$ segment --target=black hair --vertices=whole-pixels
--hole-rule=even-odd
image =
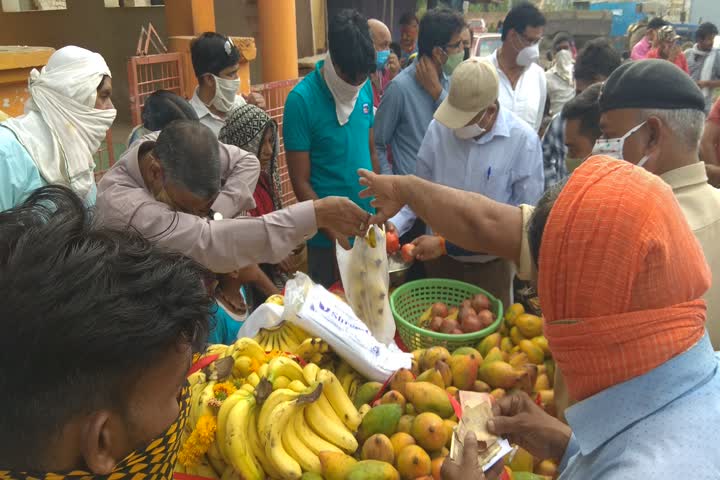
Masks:
[[[410,11],[403,14],[402,15],[399,20],[399,25],[404,26],[410,25],[411,23],[416,22],[414,23],[419,23],[419,21],[415,13],[415,12]]]
[[[153,152],[163,168],[164,173],[168,179],[185,188],[195,195],[209,199],[216,195],[221,186],[221,178],[219,152],[219,144],[217,138],[209,128],[199,122],[186,120],[176,120],[162,130],[153,148]]]
[[[715,36],[719,34],[717,26],[709,22],[705,22],[700,25],[697,30],[695,36],[696,40],[699,41],[703,40],[710,36]]]
[[[390,50],[394,53],[395,53],[398,58],[398,59],[402,58],[402,52],[400,44],[396,42],[391,42],[390,45]]]
[[[648,30],[657,30],[663,27],[663,26],[670,25],[670,23],[662,18],[660,17],[654,17],[648,22],[647,27]]]
[[[566,42],[571,43],[573,42],[573,38],[571,34],[567,32],[562,31],[557,33],[556,33],[553,39],[552,45],[554,51],[560,43]]]
[[[211,299],[205,284],[212,274],[191,259],[156,246],[132,230],[114,230],[97,225],[79,197],[65,186],[48,186],[36,189],[24,203],[0,213],[0,290],[4,293],[0,308],[4,331],[0,339],[0,391],[4,392],[0,399],[0,462],[5,469],[42,469],[49,441],[61,437],[63,428],[72,418],[102,409],[110,409],[124,415],[129,413],[128,396],[136,377],[178,345],[189,344],[196,352],[204,347],[210,327]]]
[[[376,71],[376,53],[368,25],[368,19],[355,9],[345,9],[340,11],[331,18],[328,27],[328,40],[330,53],[333,63],[338,66],[342,73],[354,81],[359,81]]]
[[[459,13],[453,10],[443,7],[439,7],[428,11],[420,21],[418,39],[418,55],[432,57],[432,52],[435,47],[445,48],[455,34],[460,34],[465,25],[464,17]]]
[[[166,90],[157,90],[148,96],[143,107],[142,114],[143,126],[149,130],[154,131],[160,131],[171,122],[175,120],[188,120],[199,121],[198,116],[194,109],[185,99],[174,93]]]
[[[588,82],[595,82],[609,77],[622,63],[622,59],[620,55],[605,38],[597,38],[585,44],[578,54],[575,63],[574,75],[577,80],[582,80]]]
[[[240,62],[241,56],[239,49],[236,47],[230,38],[215,32],[206,32],[191,41],[190,47],[193,68],[197,79],[206,74],[212,74],[218,76],[221,71]]]
[[[530,3],[521,3],[510,10],[505,18],[501,34],[501,40],[506,40],[509,31],[513,30],[522,35],[528,27],[540,27],[546,25],[546,19],[540,10],[534,5]]]
[[[579,129],[582,134],[592,140],[593,144],[602,134],[600,127],[600,118],[599,97],[602,90],[602,84],[598,83],[592,85],[565,104],[562,111],[562,117],[566,120],[580,120]]]
[[[539,201],[528,223],[527,230],[529,247],[531,255],[536,267],[538,266],[543,234],[551,211],[562,189],[568,181],[566,179],[558,183],[549,187]]]

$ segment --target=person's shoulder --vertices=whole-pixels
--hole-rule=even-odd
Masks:
[[[0,155],[6,159],[27,160],[32,160],[29,153],[11,130],[0,125]]]

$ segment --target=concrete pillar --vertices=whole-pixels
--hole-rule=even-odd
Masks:
[[[298,71],[297,37],[296,28],[295,0],[263,0],[258,2],[258,27],[260,46],[262,53],[262,73],[264,82],[270,82],[296,78],[299,76]]]

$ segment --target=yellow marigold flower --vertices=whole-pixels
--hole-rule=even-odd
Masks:
[[[216,384],[213,388],[213,394],[214,398],[222,402],[226,399],[233,393],[236,391],[236,387],[229,381]]]
[[[206,454],[210,446],[215,440],[215,434],[217,427],[217,418],[211,415],[204,415],[199,419],[195,428],[188,439],[182,447],[178,455],[178,463],[182,465],[186,469],[194,467],[198,463],[202,456]]]

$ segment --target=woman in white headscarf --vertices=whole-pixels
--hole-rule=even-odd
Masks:
[[[46,184],[58,184],[70,187],[91,206],[95,202],[94,156],[117,115],[110,97],[112,92],[111,73],[105,61],[99,54],[74,46],[67,46],[55,52],[41,72],[33,70],[28,81],[30,96],[25,107],[25,115],[9,119],[0,124],[0,211],[8,209],[21,202],[35,189]]]

